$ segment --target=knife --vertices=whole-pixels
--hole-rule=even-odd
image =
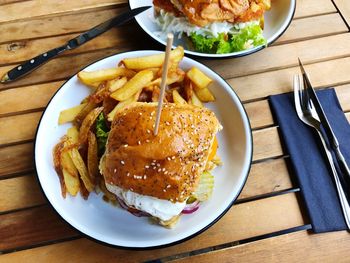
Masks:
[[[336,158],[338,162],[339,168],[343,175],[345,180],[350,183],[350,172],[349,168],[341,151],[339,145],[339,143],[331,127],[322,107],[317,96],[315,91],[312,86],[310,80],[300,59],[298,58],[300,67],[302,74],[304,82],[305,81],[304,85],[306,85],[309,95],[315,107],[317,113],[320,119],[321,124],[323,127],[329,142],[330,146],[335,153]]]
[[[145,6],[143,7],[135,8],[102,23],[89,30],[70,40],[62,46],[55,48],[37,56],[12,69],[3,76],[0,81],[2,83],[9,82],[17,79],[29,73],[58,55],[65,51],[74,49],[93,39],[98,36],[107,31],[113,27],[121,25],[127,22],[140,13],[150,8],[152,6]]]

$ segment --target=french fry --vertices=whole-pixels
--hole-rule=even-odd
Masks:
[[[86,166],[77,148],[78,147],[73,147],[68,153],[72,160],[74,164],[74,165],[78,171],[83,182],[87,190],[90,192],[94,190],[94,186],[90,177]]]
[[[74,120],[74,124],[79,127],[80,127],[83,121],[89,112],[91,112],[95,107],[96,109],[97,104],[95,102],[91,101],[90,100],[76,116]]]
[[[61,111],[58,120],[58,124],[60,124],[60,125],[68,122],[72,122],[76,117],[82,110],[87,104],[88,103],[84,103],[77,106]]]
[[[66,187],[67,190],[70,195],[75,196],[76,196],[79,191],[80,187],[80,182],[78,172],[69,154],[69,151],[63,151],[61,160],[62,164],[62,171]]]
[[[67,134],[67,136],[71,144],[78,144],[79,135],[79,131],[78,131],[77,127],[73,126],[72,127],[68,129]]]
[[[107,82],[107,87],[109,91],[110,92],[112,93],[113,92],[120,88],[127,82],[127,78],[125,77],[123,77],[119,79],[114,79]]]
[[[74,126],[67,130],[67,137],[65,142],[64,143],[64,147],[62,151],[61,157],[61,161],[62,169],[63,176],[68,193],[72,195],[72,196],[76,196],[79,191],[80,187],[80,183],[78,171],[75,166],[71,158],[69,153],[77,142],[78,140],[78,132],[77,128]]]
[[[115,115],[118,111],[122,109],[126,106],[132,103],[137,101],[140,94],[142,90],[138,90],[140,91],[135,94],[135,95],[123,101],[120,101],[115,107],[107,116],[107,120],[111,122],[113,121]]]
[[[153,86],[152,97],[152,101],[154,102],[158,102],[159,100],[160,92],[160,88],[157,86]]]
[[[125,65],[126,68],[139,71],[144,69],[151,68],[160,68],[162,65],[164,61],[165,54],[163,54],[165,53],[159,54],[141,57],[122,59],[121,64]],[[171,51],[170,54],[170,60],[173,61],[179,61],[183,58],[184,54],[184,50],[183,47],[179,46],[178,47]]]
[[[185,78],[183,84],[185,97],[185,101],[186,99],[188,103],[192,103],[191,102],[193,91],[193,85],[190,79],[186,77]]]
[[[181,71],[178,71],[175,73],[168,74],[166,82],[166,85],[170,85],[174,83],[178,83],[183,81],[185,76],[185,73]],[[155,86],[160,86],[161,80],[161,78],[159,77],[148,84],[147,87],[152,86],[157,85]]]
[[[87,83],[89,84],[83,83],[90,87],[96,89],[100,86],[102,82],[94,82],[92,83]]]
[[[191,104],[196,106],[203,107],[203,104],[202,103],[194,92],[192,94],[191,100]]]
[[[79,131],[79,142],[80,144],[84,144],[87,140],[88,138],[88,134],[91,127],[100,113],[102,112],[103,108],[104,107],[100,107],[93,109],[85,118],[83,121]]]
[[[198,88],[203,89],[201,88],[206,88],[212,81],[212,80],[196,67],[194,67],[188,71],[186,75]]]
[[[87,85],[92,85],[93,83],[105,81],[114,79],[121,76],[125,76],[129,78],[135,75],[135,72],[129,69],[119,67],[117,68],[111,68],[88,72],[86,71],[82,71],[78,73],[78,79],[83,83]]]
[[[56,171],[59,178],[60,183],[61,187],[61,193],[64,199],[66,197],[66,193],[67,191],[62,171],[62,161],[61,163],[62,150],[64,146],[64,139],[61,139],[59,143],[55,145],[53,152],[53,157],[54,167]]]
[[[144,87],[150,82],[151,82],[154,76],[153,72],[149,70],[143,70],[139,72],[132,78],[121,88],[112,93],[110,96],[115,99],[119,101],[123,101],[127,99],[136,93]]]
[[[174,89],[172,92],[173,100],[175,104],[187,104],[186,100],[183,98],[182,97],[177,90]]]
[[[212,94],[208,88],[203,88],[201,89],[195,88],[195,92],[198,98],[203,102],[210,102],[215,101],[215,98],[213,94]]]
[[[93,183],[96,184],[96,182],[98,175],[99,171],[98,170],[98,150],[96,136],[90,131],[89,130],[88,137],[88,147],[87,162],[87,166],[90,177]]]

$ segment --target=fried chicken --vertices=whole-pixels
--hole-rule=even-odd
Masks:
[[[204,26],[212,22],[220,22],[227,21],[232,23],[241,22],[246,22],[260,19],[266,10],[268,10],[270,6],[270,0],[154,0],[154,5],[168,12],[172,12],[177,16],[182,15],[186,16],[191,23],[200,26]]]

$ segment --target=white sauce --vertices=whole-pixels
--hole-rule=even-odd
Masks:
[[[135,193],[129,190],[125,190],[117,186],[105,183],[108,190],[116,195],[121,199],[129,206],[148,213],[155,217],[159,218],[164,221],[168,220],[177,215],[181,213],[185,206],[187,202],[181,202],[183,203],[178,202],[174,203],[170,201],[156,198],[151,196],[142,195],[137,193]]]

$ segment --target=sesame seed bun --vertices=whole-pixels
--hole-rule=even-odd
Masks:
[[[164,105],[161,116],[158,136],[153,135],[157,107],[157,103],[142,103],[138,102],[128,106],[116,114],[109,135],[106,147],[106,151],[101,161],[100,169],[105,179],[106,184],[114,185],[123,189],[127,189],[139,194],[150,196],[175,202],[184,202],[196,189],[200,176],[205,169],[210,149],[217,131],[221,129],[221,125],[213,112],[206,108],[186,104],[180,105],[169,103]]]

